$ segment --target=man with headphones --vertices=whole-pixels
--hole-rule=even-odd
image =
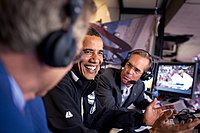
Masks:
[[[144,98],[144,92],[145,88],[144,84],[141,80],[147,80],[151,78],[152,76],[153,57],[146,51],[141,49],[137,49],[130,52],[129,52],[125,60],[124,60],[121,65],[122,67],[121,71],[120,69],[112,68],[107,68],[101,76],[100,75],[98,86],[96,90],[96,94],[102,105],[109,108],[114,109],[126,110],[131,108],[132,104],[133,105],[138,109],[144,110],[149,104],[151,102]]]
[[[151,106],[150,102],[144,98],[144,92],[145,88],[144,84],[141,80],[147,80],[151,78],[152,76],[152,72],[154,67],[153,64],[154,63],[153,58],[147,51],[141,49],[137,49],[128,53],[127,57],[125,59],[121,64],[122,68],[120,71],[120,69],[110,68],[105,69],[104,73],[98,77],[98,85],[96,89],[96,95],[102,106],[112,109],[117,110],[129,111],[134,112],[145,110],[147,113],[149,110],[148,104],[149,105]],[[120,132],[134,132],[135,128],[139,127],[135,127],[133,128],[128,128]],[[154,116],[150,113],[147,115],[149,119],[152,119]],[[165,127],[162,132],[166,132],[168,131],[168,127]],[[156,122],[155,126],[158,126],[159,122]],[[154,108],[151,109],[154,113],[155,112]],[[162,121],[160,124],[163,125]]]
[[[39,96],[43,96],[58,83],[65,74],[67,72],[71,69],[74,57],[80,52],[76,49],[82,49],[82,41],[89,25],[89,19],[92,14],[95,13],[96,8],[92,0],[85,0],[84,2],[81,0],[6,0],[0,0],[0,69],[0,103],[1,107],[0,112],[0,133],[49,133],[46,121],[46,117],[42,100]]]
[[[128,53],[127,58],[126,56],[125,60],[121,63],[122,69],[110,68],[105,69],[104,73],[99,77],[99,79],[98,86],[96,90],[96,94],[102,106],[112,109],[119,110],[123,110],[127,111],[131,109],[135,112],[135,107],[140,110],[145,110],[148,105],[152,102],[145,99],[144,92],[145,88],[144,84],[141,80],[149,80],[152,76],[153,57],[146,51],[141,49],[137,49]]]

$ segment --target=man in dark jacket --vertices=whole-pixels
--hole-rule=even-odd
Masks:
[[[148,109],[144,115],[140,113],[136,110],[131,112],[126,112],[118,110],[113,110],[107,109],[102,107],[96,98],[94,91],[97,86],[97,81],[99,81],[94,78],[98,78],[97,74],[103,61],[103,43],[101,39],[96,32],[92,29],[90,29],[83,43],[82,57],[78,64],[74,65],[72,70],[63,78],[57,86],[44,97],[44,101],[46,108],[48,123],[50,130],[55,133],[107,133],[110,129],[114,127],[119,128],[126,128],[133,127],[139,125],[144,124],[143,121],[145,121],[145,124],[152,125],[157,118],[162,114],[162,110],[153,108],[156,103],[156,100],[154,101],[147,107]],[[156,126],[159,130],[159,126]]]
[[[145,86],[141,79],[145,80],[151,76],[151,71],[150,69],[153,64],[153,59],[151,55],[146,51],[141,49],[136,49],[129,53],[127,57],[123,63],[122,64],[122,69],[109,68],[105,70],[105,72],[100,76],[97,89],[96,88],[96,93],[97,97],[103,106],[108,107],[106,108],[125,110],[134,108],[134,106],[138,109],[145,110],[145,108],[149,105],[150,101],[146,100],[144,94]]]
[[[112,109],[119,110],[134,110],[139,109],[138,111],[142,110],[141,111],[146,109],[146,107],[151,103],[145,98],[145,94],[144,92],[145,88],[144,84],[141,80],[148,80],[148,78],[151,78],[151,70],[153,63],[153,59],[151,55],[146,51],[141,49],[137,49],[130,52],[128,53],[127,57],[122,64],[122,69],[108,68],[104,71],[104,72],[100,77],[98,82],[98,86],[96,90],[96,95],[100,102],[102,106]],[[134,128],[126,129],[127,130],[134,130]],[[140,127],[135,127],[135,128],[139,128]]]

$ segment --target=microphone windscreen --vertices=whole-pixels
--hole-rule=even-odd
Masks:
[[[137,82],[135,80],[131,80],[130,82],[129,80],[129,83],[134,84]]]

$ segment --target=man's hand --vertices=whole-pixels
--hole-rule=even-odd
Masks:
[[[150,128],[150,133],[188,133],[192,131],[194,127],[198,125],[199,123],[200,125],[200,119],[196,119],[192,120],[191,119],[186,123],[180,122],[182,123],[176,124],[170,124],[167,122],[171,116],[173,111],[171,110],[167,110],[169,111],[164,112],[164,114],[156,120],[151,129]]]
[[[144,115],[144,123],[147,125],[153,125],[156,120],[162,115],[163,115],[163,110],[169,109],[173,109],[174,107],[174,105],[161,106],[157,107],[156,107],[158,104],[158,102],[156,98],[155,98],[146,109]]]

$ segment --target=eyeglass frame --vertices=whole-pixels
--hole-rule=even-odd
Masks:
[[[145,72],[143,72],[136,67],[131,64],[130,62],[126,62],[125,64],[125,68],[127,65],[128,68],[133,70],[134,71],[136,75],[141,75]]]

